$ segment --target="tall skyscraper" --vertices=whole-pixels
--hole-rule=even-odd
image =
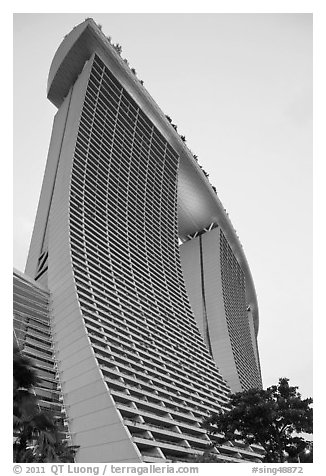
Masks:
[[[80,445],[76,462],[98,462],[185,461],[191,455],[200,454],[211,442],[199,423],[211,412],[224,408],[228,401],[229,386],[246,388],[261,385],[257,346],[258,314],[255,292],[248,265],[235,232],[214,190],[189,150],[143,86],[91,18],[87,19],[66,36],[56,53],[49,72],[48,98],[57,108],[39,205],[25,272],[49,290],[51,299],[51,322],[55,353],[73,445]],[[226,460],[252,459],[262,452],[257,448],[239,446],[220,445],[220,457]],[[198,249],[191,259],[186,258],[191,247]],[[228,385],[218,369],[225,370]],[[204,261],[211,259],[212,270]],[[192,280],[191,265],[197,277]],[[215,307],[215,299],[224,301]]]

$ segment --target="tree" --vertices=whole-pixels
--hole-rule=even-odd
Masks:
[[[122,46],[118,43],[114,44],[113,45],[114,49],[116,50],[119,55],[121,55],[122,51]]]
[[[225,461],[224,461],[211,451],[208,448],[202,455],[198,455],[195,457],[190,457],[189,460],[190,462],[195,463],[225,463]]]
[[[40,382],[35,371],[32,366],[30,359],[22,355],[17,347],[14,350],[13,377],[13,414],[14,420],[13,424],[14,436],[13,452],[14,462],[74,462],[74,458],[78,448],[77,446],[69,446],[66,440],[63,440],[63,436],[53,415],[49,412],[41,411],[37,397],[33,391],[33,387]]]
[[[14,461],[28,463],[32,462],[37,463],[60,462],[73,462],[79,446],[70,446],[66,440],[63,440],[56,423],[52,416],[43,412],[39,412],[32,416],[29,420],[25,420],[23,425],[14,443]]]
[[[32,367],[31,360],[21,354],[18,347],[14,347],[13,356],[13,408],[14,430],[17,430],[25,419],[38,412],[38,403],[35,394],[32,390],[33,388],[39,381],[35,371]]]
[[[312,398],[302,399],[297,387],[290,386],[288,378],[280,378],[279,383],[264,390],[256,389],[235,393],[230,396],[229,409],[211,416],[203,422],[214,442],[214,435],[222,434],[225,441],[240,441],[250,444],[260,444],[265,451],[264,462],[274,462],[299,461],[310,447],[312,442],[306,440],[299,435],[303,433],[312,433],[313,411],[311,407]]]

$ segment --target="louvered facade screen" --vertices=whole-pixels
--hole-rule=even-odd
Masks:
[[[95,57],[88,84],[80,121],[73,162],[70,197],[70,229],[72,264],[81,311],[86,329],[105,382],[141,454],[173,459],[203,450],[208,443],[201,430],[192,430],[187,439],[187,425],[198,427],[196,422],[208,414],[208,406],[217,410],[227,401],[228,388],[211,359],[195,323],[185,289],[178,253],[177,204],[177,183],[178,157],[176,153],[112,75],[99,58]]]

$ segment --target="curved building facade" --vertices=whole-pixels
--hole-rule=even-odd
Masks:
[[[48,97],[58,109],[55,119],[42,190],[26,268],[27,274],[48,288],[51,294],[51,317],[54,347],[73,444],[80,446],[76,462],[97,462],[186,461],[189,456],[202,453],[211,442],[199,422],[210,413],[226,406],[230,389],[220,372],[219,338],[207,339],[208,333],[215,334],[217,317],[209,291],[200,296],[213,310],[205,315],[205,331],[201,327],[202,316],[196,309],[196,299],[192,293],[191,277],[182,262],[196,234],[214,224],[212,231],[223,230],[224,239],[241,271],[241,290],[238,304],[234,304],[228,290],[234,279],[227,264],[222,267],[223,318],[227,323],[225,339],[231,339],[235,365],[229,365],[231,388],[232,372],[246,373],[248,368],[240,365],[246,355],[235,350],[240,343],[236,329],[244,318],[249,322],[239,330],[251,344],[250,365],[257,367],[253,379],[249,373],[249,386],[261,386],[256,336],[258,329],[258,313],[255,293],[249,269],[240,244],[217,196],[188,149],[155,103],[93,21],[89,18],[67,35],[54,57],[49,73]],[[237,461],[251,459],[261,452],[257,449],[222,445],[218,451],[224,460]],[[251,321],[243,310],[243,306],[251,308]],[[240,384],[246,389],[247,382],[240,380]]]

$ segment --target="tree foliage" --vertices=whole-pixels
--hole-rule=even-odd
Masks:
[[[225,461],[224,461],[215,454],[209,449],[207,449],[202,455],[198,455],[195,457],[191,457],[190,456],[189,461],[193,463],[225,463]]]
[[[273,462],[296,461],[308,452],[311,443],[299,435],[303,433],[312,433],[313,411],[311,407],[312,398],[302,399],[297,387],[290,386],[288,378],[280,378],[278,385],[273,385],[265,390],[259,389],[251,389],[247,391],[232,394],[230,398],[229,410],[212,415],[203,423],[214,441],[214,435],[222,434],[226,440],[233,441],[240,440],[248,444],[259,444],[264,448],[265,452],[264,462]]]
[[[36,373],[32,366],[31,361],[26,357],[21,355],[17,346],[14,350],[13,373],[13,431],[14,435],[13,452],[13,456],[14,462],[28,463],[35,462],[74,462],[74,458],[78,448],[77,446],[69,446],[66,440],[63,440],[62,435],[56,421],[51,413],[41,411],[38,400],[32,388],[40,382]]]

